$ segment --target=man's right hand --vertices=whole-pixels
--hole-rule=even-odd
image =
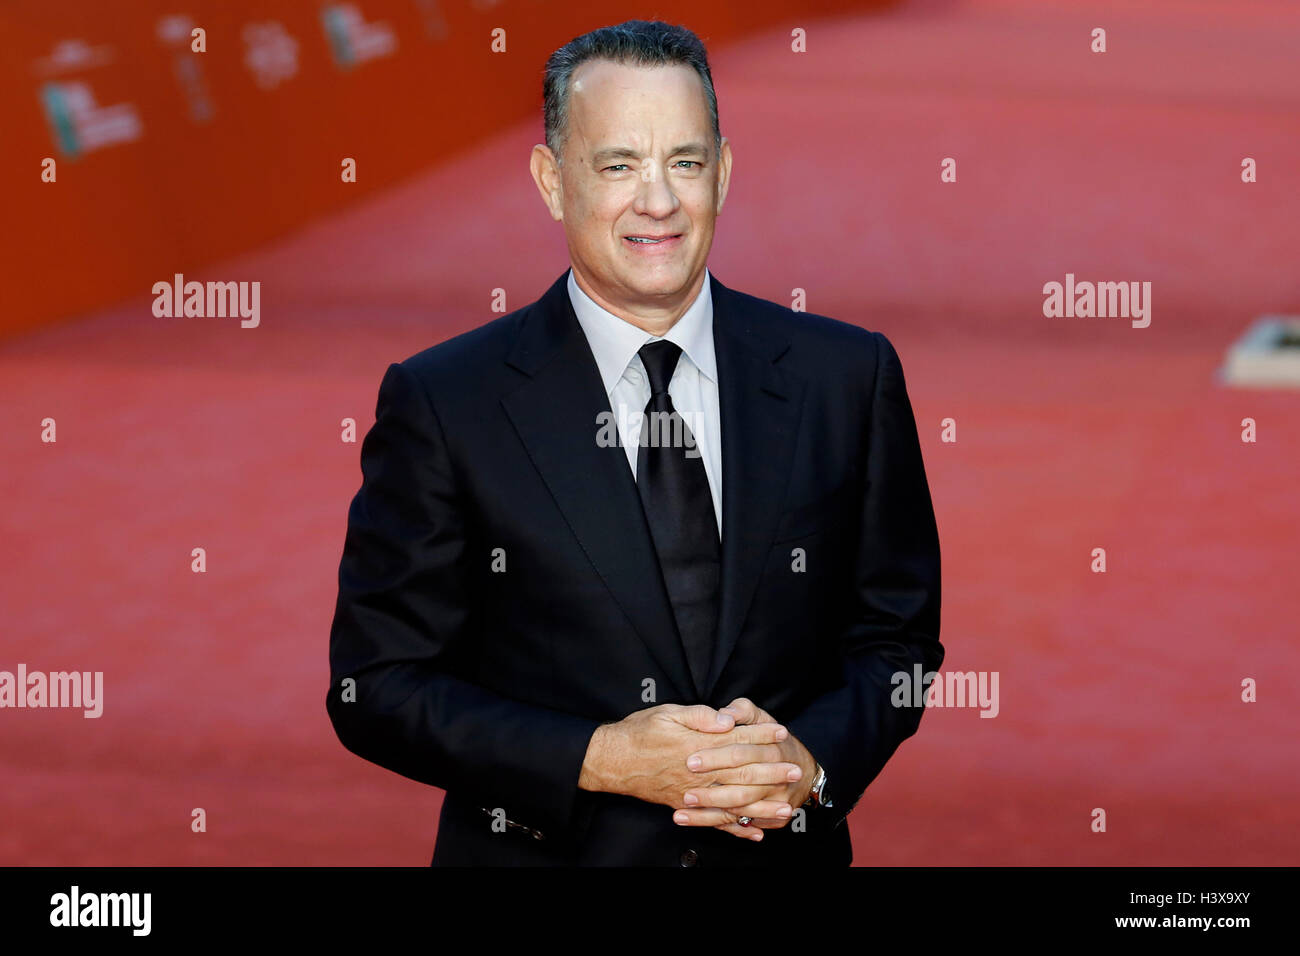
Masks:
[[[714,775],[690,771],[685,759],[697,750],[733,744],[775,744],[788,737],[788,730],[780,723],[768,722],[736,725],[733,716],[704,705],[663,704],[635,712],[615,723],[601,725],[592,736],[577,785],[584,790],[616,793],[681,809],[685,791],[702,785],[737,783],[734,771],[720,771]],[[746,783],[753,787],[756,800],[774,785],[786,783],[797,764],[782,762],[750,764],[746,770]]]

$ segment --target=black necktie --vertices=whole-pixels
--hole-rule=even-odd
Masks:
[[[713,501],[699,446],[681,416],[674,409],[668,387],[682,350],[676,344],[662,339],[645,345],[638,351],[650,380],[651,394],[642,423],[637,462],[637,484],[682,643],[699,693],[705,690],[717,622],[720,569],[720,545]]]

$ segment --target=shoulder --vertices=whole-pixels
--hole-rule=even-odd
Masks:
[[[495,404],[503,394],[519,386],[520,375],[506,362],[520,341],[520,335],[529,316],[539,309],[540,299],[509,313],[462,332],[392,363],[389,367],[388,376],[400,376],[416,384],[436,407],[447,410],[460,409],[471,415],[481,414],[484,409]]]
[[[477,381],[489,369],[500,365],[508,355],[517,337],[522,317],[532,308],[532,304],[461,333],[411,355],[396,363],[426,382],[443,381]]]
[[[797,311],[787,306],[728,288],[724,291],[742,324],[769,341],[789,343],[789,350],[781,357],[782,364],[801,372],[822,374],[841,371],[847,374],[860,374],[897,360],[897,353],[885,334],[863,325],[812,312]]]

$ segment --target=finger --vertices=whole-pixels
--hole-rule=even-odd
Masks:
[[[752,825],[747,827],[743,827],[738,824],[725,824],[715,827],[740,838],[748,839],[753,842],[759,842],[763,839],[762,830]]]
[[[714,827],[740,837],[747,837],[757,842],[761,837],[754,836],[755,831],[760,831],[764,829],[779,829],[789,824],[789,820],[784,819],[752,818],[748,826],[737,823],[733,824],[722,824]]]
[[[789,731],[785,726],[776,722],[767,721],[750,725],[737,723],[733,730],[733,742],[756,744],[774,743],[783,741],[789,737]],[[719,712],[726,716],[731,716],[723,712]]]
[[[710,784],[754,786],[761,785],[785,785],[796,782],[804,775],[798,764],[786,762],[751,762],[738,767],[720,769],[709,772]]]
[[[778,744],[749,744],[737,743],[699,750],[686,758],[686,768],[696,772],[708,772],[741,767],[748,764],[761,763],[775,764],[788,762],[782,759],[784,755]]]
[[[737,724],[750,724],[774,722],[773,718],[747,698],[739,697],[721,709],[719,713],[729,713],[733,715]]]
[[[732,730],[735,724],[734,715],[717,711],[705,704],[683,706],[673,714],[673,719],[693,730],[708,733],[722,733]]]
[[[673,815],[674,822],[683,826],[714,826],[737,822],[741,816],[749,816],[753,819],[766,819],[772,821],[780,821],[780,826],[789,822],[791,811],[790,804],[779,801],[760,801],[743,807],[733,808],[710,807],[677,809]]]
[[[790,803],[780,797],[769,797],[746,804],[733,806],[711,805],[702,809],[721,809],[737,822],[742,817],[748,817],[752,820],[765,819],[772,821],[779,821],[782,825],[791,819],[793,811]],[[684,812],[693,813],[700,807],[687,807]]]
[[[702,827],[717,826],[737,822],[739,815],[722,808],[708,807],[706,808],[682,809],[675,810],[673,814],[673,822],[680,826]]]
[[[715,807],[727,809],[734,807],[741,807],[768,798],[778,788],[771,786],[730,786],[720,785],[689,790],[684,793],[682,801],[687,807]]]
[[[756,802],[747,806],[725,808],[725,812],[734,817],[737,821],[742,817],[750,817],[752,826],[761,825],[768,828],[777,828],[787,825],[793,817],[793,810],[790,803],[781,800],[769,799]]]

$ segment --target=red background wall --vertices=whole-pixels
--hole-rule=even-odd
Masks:
[[[153,283],[245,249],[450,157],[532,112],[540,117],[542,68],[550,51],[586,30],[607,5],[592,2],[422,3],[411,0],[352,0],[367,22],[388,24],[398,41],[394,54],[342,68],[334,63],[322,24],[320,0],[285,0],[272,5],[246,0],[136,0],[132,2],[17,0],[1,6],[0,116],[4,117],[5,143],[0,155],[5,193],[4,264],[8,303],[0,313],[0,336],[148,291]],[[70,158],[58,149],[41,105],[40,86],[47,81],[88,83],[99,106],[130,103],[141,118],[140,138]],[[769,0],[692,3],[672,1],[620,6],[618,18],[687,19],[706,44],[736,37],[791,13],[789,5]],[[298,74],[272,89],[261,89],[244,61],[244,25],[277,20],[297,42]],[[212,110],[210,120],[194,122],[175,65],[186,56],[197,64]],[[206,30],[206,54],[165,42],[157,35],[160,20],[179,13]],[[105,53],[105,62],[68,69],[49,69],[48,60],[57,43],[74,37]],[[815,0],[797,5],[801,16],[878,5],[860,0]],[[41,182],[41,162],[47,156],[58,161],[57,183]],[[341,182],[342,158],[357,159],[357,183]],[[492,52],[492,33],[504,28],[506,52]]]

